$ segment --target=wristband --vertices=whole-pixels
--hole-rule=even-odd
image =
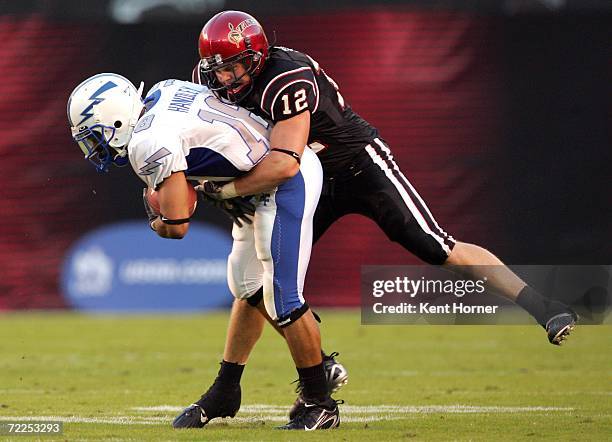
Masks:
[[[163,223],[170,225],[179,225],[183,224],[188,223],[190,222],[190,218],[176,219],[169,219],[162,215],[161,214],[160,218]]]

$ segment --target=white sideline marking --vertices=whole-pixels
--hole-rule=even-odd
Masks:
[[[414,414],[437,413],[506,413],[562,411],[573,411],[575,408],[567,407],[527,406],[520,407],[504,406],[483,406],[461,405],[442,405],[420,406],[375,405],[355,406],[351,405],[341,405],[340,408],[343,415],[349,414],[384,413],[410,413]],[[282,413],[283,415],[287,413],[288,407],[286,406],[262,404],[251,404],[240,407],[240,413],[252,414],[264,412],[271,413]],[[177,412],[181,411],[185,408],[169,405],[159,405],[161,406],[143,407],[135,407],[131,410],[142,412]]]
[[[30,421],[50,421],[66,423],[81,423],[104,424],[129,425],[163,425],[170,426],[172,421],[173,417],[139,417],[123,416],[94,418],[75,416],[0,416],[0,421],[15,421],[19,422]],[[248,423],[264,421],[287,422],[287,416],[276,415],[263,415],[248,417],[238,417],[231,420],[231,422],[242,423]],[[371,417],[342,416],[342,422],[374,422],[384,420],[396,420],[400,419],[399,417],[387,416],[369,416]],[[224,422],[226,419],[212,421],[209,425],[213,426]]]
[[[424,406],[369,405],[360,406],[341,405],[341,422],[356,422],[365,423],[387,420],[397,420],[402,419],[402,414],[461,413],[510,413],[533,412],[560,412],[575,411],[573,407],[519,406],[515,407],[509,406],[440,405]],[[139,413],[154,412],[168,412],[173,414],[166,416],[151,416],[141,415],[89,417],[72,415],[68,416],[49,415],[43,416],[0,416],[0,421],[56,421],[66,423],[82,423],[128,425],[170,425],[175,413],[180,412],[184,407],[169,405],[146,407],[135,407],[130,409]],[[227,422],[246,423],[262,421],[286,422],[287,418],[287,406],[263,404],[252,404],[241,407],[240,416]],[[211,426],[225,421],[225,419],[211,422]]]

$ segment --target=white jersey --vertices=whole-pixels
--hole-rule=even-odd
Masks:
[[[229,181],[247,172],[263,159],[270,150],[269,135],[271,124],[245,109],[221,102],[204,86],[178,80],[168,80],[157,83],[148,93],[145,99],[146,112],[138,121],[128,147],[128,153],[131,165],[138,176],[151,188],[155,189],[173,172],[184,171],[188,179],[208,179],[218,181]]]
[[[184,171],[188,179],[210,179],[220,181],[229,181],[248,172],[270,152],[269,133],[272,125],[244,109],[221,102],[204,86],[177,80],[167,80],[154,85],[145,98],[146,113],[139,119],[128,147],[129,159],[136,174],[151,188],[156,188],[174,172]],[[233,229],[234,243],[228,262],[228,279],[231,291],[238,299],[252,296],[263,284],[265,306],[269,316],[283,324],[291,320],[291,312],[304,306],[303,287],[312,244],[312,223],[322,184],[322,168],[315,153],[305,148],[299,172],[277,188],[255,199],[256,212],[252,223]]]

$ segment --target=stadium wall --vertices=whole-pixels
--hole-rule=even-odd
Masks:
[[[340,85],[341,92],[354,109],[376,126],[392,147],[396,161],[429,205],[441,226],[458,239],[481,243],[511,263],[602,264],[612,263],[612,210],[610,206],[610,90],[612,67],[609,43],[612,15],[503,17],[463,12],[419,11],[387,7],[324,14],[260,16],[268,32],[275,31],[278,43],[310,53]],[[50,20],[39,14],[15,14],[0,17],[0,117],[2,169],[0,176],[0,209],[5,226],[0,232],[0,309],[61,308],[66,305],[58,289],[59,269],[68,247],[85,232],[116,220],[144,219],[140,199],[141,182],[128,170],[115,170],[108,176],[97,175],[71,142],[65,116],[66,99],[74,86],[88,76],[101,71],[114,71],[150,86],[162,78],[187,78],[197,58],[195,45],[200,25],[156,23],[123,26],[108,22],[84,25]],[[314,249],[305,294],[314,305],[345,306],[358,304],[360,264],[415,264],[417,260],[384,237],[370,220],[350,215],[332,227]],[[199,209],[199,218],[229,230],[229,224],[222,214]]]

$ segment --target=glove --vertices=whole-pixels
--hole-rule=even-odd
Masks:
[[[146,195],[147,195],[147,188],[143,188],[143,202],[145,211],[149,220],[149,225],[153,231],[153,222],[156,218],[157,220],[158,215],[150,205]]]
[[[238,227],[243,227],[243,223],[252,224],[253,221],[251,217],[255,214],[255,205],[245,198],[237,197],[230,199],[221,200],[213,198],[210,194],[202,190],[197,190],[202,200],[209,202],[227,214]]]

